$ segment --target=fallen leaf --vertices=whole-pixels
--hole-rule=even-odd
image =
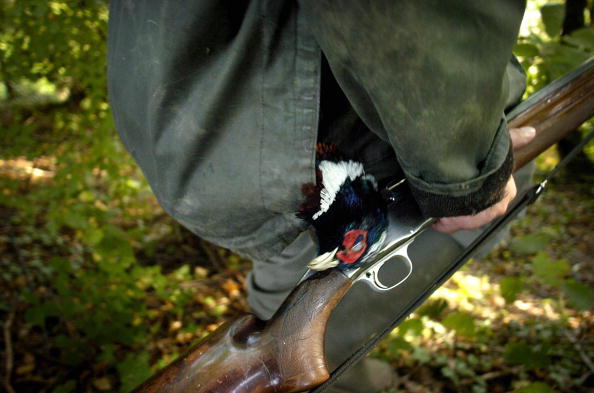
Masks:
[[[92,381],[93,386],[97,389],[101,391],[108,391],[112,389],[112,385],[110,380],[106,377],[101,377],[103,378],[99,378]]]

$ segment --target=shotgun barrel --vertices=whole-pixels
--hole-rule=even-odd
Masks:
[[[196,346],[135,389],[133,393],[289,393],[305,391],[319,385],[329,378],[329,374],[324,355],[324,336],[327,322],[332,312],[353,282],[338,270],[331,269],[312,276],[297,286],[274,316],[269,321],[263,321],[251,314],[245,315],[222,326]],[[537,132],[535,138],[527,145],[515,152],[515,170],[523,166],[594,115],[594,58],[577,69],[552,83],[523,102],[508,115],[509,127],[534,126]]]
[[[594,115],[594,59],[591,59],[580,67],[553,82],[528,98],[508,114],[508,127],[513,128],[524,126],[533,126],[536,130],[536,137],[528,144],[514,151],[515,169],[519,169],[550,147],[558,142]]]

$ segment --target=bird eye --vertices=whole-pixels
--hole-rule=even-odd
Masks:
[[[367,248],[367,231],[359,229],[352,229],[345,233],[342,245],[345,250],[338,250],[336,254],[337,259],[346,264],[352,264],[357,262],[362,256]]]
[[[363,247],[364,237],[363,235],[359,235],[355,241],[354,245],[351,248],[352,251],[356,252],[360,251]]]

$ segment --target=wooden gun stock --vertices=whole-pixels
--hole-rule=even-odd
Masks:
[[[268,321],[262,321],[252,315],[246,315],[224,325],[184,355],[138,387],[134,393],[288,393],[305,391],[323,383],[329,376],[324,355],[324,336],[327,322],[333,310],[353,282],[338,270],[330,270],[316,274],[296,287],[274,316]],[[554,82],[525,101],[508,115],[510,127],[535,126],[537,133],[533,141],[516,152],[516,169],[524,165],[594,115],[594,59],[573,72]]]
[[[333,310],[353,282],[338,270],[331,269],[316,274],[293,290],[281,307],[269,321],[262,321],[250,313],[223,325],[187,353],[146,381],[133,392],[140,393],[245,393],[301,392],[312,388],[324,382],[329,376],[324,354],[324,335],[327,322]]]

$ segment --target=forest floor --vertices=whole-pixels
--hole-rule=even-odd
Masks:
[[[375,349],[371,355],[388,361],[400,376],[399,383],[387,392],[434,393],[466,392],[581,393],[592,392],[594,388],[594,327],[591,292],[594,287],[594,185],[593,179],[564,176],[554,182],[543,196],[513,228],[511,241],[491,252],[484,258],[470,262],[441,288],[416,312]],[[212,331],[225,320],[249,310],[245,300],[245,275],[250,266],[248,261],[199,239],[179,226],[163,213],[154,213],[151,223],[154,239],[133,251],[136,262],[148,268],[155,267],[179,287],[166,289],[170,297],[158,296],[160,283],[143,288],[142,301],[148,311],[127,324],[136,327],[149,326],[141,342],[113,343],[83,325],[84,320],[48,312],[38,321],[33,297],[42,297],[53,291],[60,294],[59,281],[45,281],[25,270],[17,271],[3,290],[14,300],[28,287],[33,294],[24,297],[30,300],[3,303],[2,382],[7,392],[83,392],[125,391],[154,370],[167,364],[191,344]],[[9,218],[19,214],[13,207],[0,206],[0,215],[6,219],[0,226],[2,267],[17,263],[28,267],[26,251],[35,239],[26,239],[25,231]],[[50,260],[53,254],[68,252],[78,244],[66,242],[60,246],[53,245],[36,249],[37,259]],[[82,349],[71,345],[78,342],[90,346],[89,354],[71,353]],[[122,350],[131,351],[132,355],[121,358]],[[64,239],[74,239],[66,232]]]
[[[526,216],[512,225],[511,239],[479,260],[472,260],[431,297],[404,325],[421,318],[423,323],[406,325],[404,335],[398,329],[374,352],[375,356],[389,360],[402,377],[400,385],[389,392],[433,393],[452,392],[591,392],[594,388],[594,323],[590,301],[586,304],[590,310],[579,312],[570,306],[562,293],[564,287],[542,277],[545,272],[537,268],[540,263],[547,269],[569,269],[566,274],[594,289],[594,190],[592,179],[563,176],[550,185],[539,201],[528,209]],[[456,324],[447,323],[448,313],[461,310],[470,313],[473,322],[461,320]],[[415,348],[398,344],[401,338],[407,339]],[[521,282],[522,289],[513,286]],[[509,300],[510,290],[515,293]]]

